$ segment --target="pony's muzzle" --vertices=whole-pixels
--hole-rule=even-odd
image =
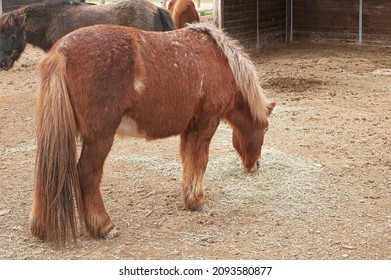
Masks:
[[[0,69],[3,70],[8,70],[12,67],[14,62],[5,52],[1,52],[0,55]]]

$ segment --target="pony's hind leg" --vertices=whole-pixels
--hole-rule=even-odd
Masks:
[[[99,188],[102,175],[104,162],[113,144],[114,136],[110,136],[105,139],[101,139],[93,141],[83,141],[83,146],[80,158],[78,164],[78,168],[81,192],[83,204],[83,217],[81,217],[84,222],[89,233],[93,236],[99,238],[107,236],[114,227],[114,225],[106,211]]]
[[[202,206],[205,200],[203,185],[203,177],[208,163],[209,147],[210,142],[218,126],[219,122],[218,117],[203,121],[199,121],[192,123],[186,131],[181,134],[180,152],[182,161],[183,169],[182,179],[181,186],[182,184],[184,202],[187,209],[194,210]]]

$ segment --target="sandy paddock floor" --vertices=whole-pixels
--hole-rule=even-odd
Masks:
[[[207,201],[202,210],[194,212],[184,211],[180,187],[181,166],[178,155],[178,137],[150,142],[132,139],[117,139],[107,161],[101,188],[108,211],[119,230],[119,236],[106,240],[94,240],[82,231],[77,244],[61,250],[56,250],[32,237],[27,225],[33,195],[35,150],[34,127],[37,77],[34,66],[44,54],[30,46],[12,70],[0,73],[0,246],[0,259],[391,259],[391,77],[386,69],[391,68],[391,47],[293,43],[262,49],[251,54],[257,66],[261,83],[269,97],[277,101],[278,105],[273,113],[263,151],[261,170],[252,175],[244,174],[240,161],[231,144],[231,129],[222,123],[213,139],[205,181]]]

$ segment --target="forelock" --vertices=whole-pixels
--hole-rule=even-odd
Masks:
[[[6,13],[0,16],[0,21],[1,31],[2,31],[6,28],[12,25],[13,21],[12,13]]]
[[[0,14],[0,31],[8,30],[8,29],[14,25],[14,21],[13,16],[18,16],[23,14],[26,13],[26,8],[27,10],[28,6],[24,6],[24,7],[17,9],[17,10],[2,14],[1,16]]]

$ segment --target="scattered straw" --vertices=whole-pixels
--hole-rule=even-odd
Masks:
[[[256,173],[245,173],[240,158],[232,146],[231,141],[230,130],[227,126],[223,125],[219,130],[211,148],[217,147],[229,150],[221,155],[210,157],[204,180],[206,187],[210,186],[212,192],[214,185],[221,185],[224,194],[221,203],[226,203],[232,205],[237,205],[255,200],[264,200],[270,197],[280,200],[299,199],[316,188],[318,177],[322,170],[322,166],[312,161],[287,155],[278,150],[271,148],[264,148],[262,154],[261,167]],[[137,155],[130,155],[128,156],[112,156],[110,160],[115,163],[120,162],[125,162],[130,164],[134,167],[140,168],[145,176],[163,175],[169,178],[180,179],[182,170],[179,155],[177,159],[173,160],[157,156]]]

